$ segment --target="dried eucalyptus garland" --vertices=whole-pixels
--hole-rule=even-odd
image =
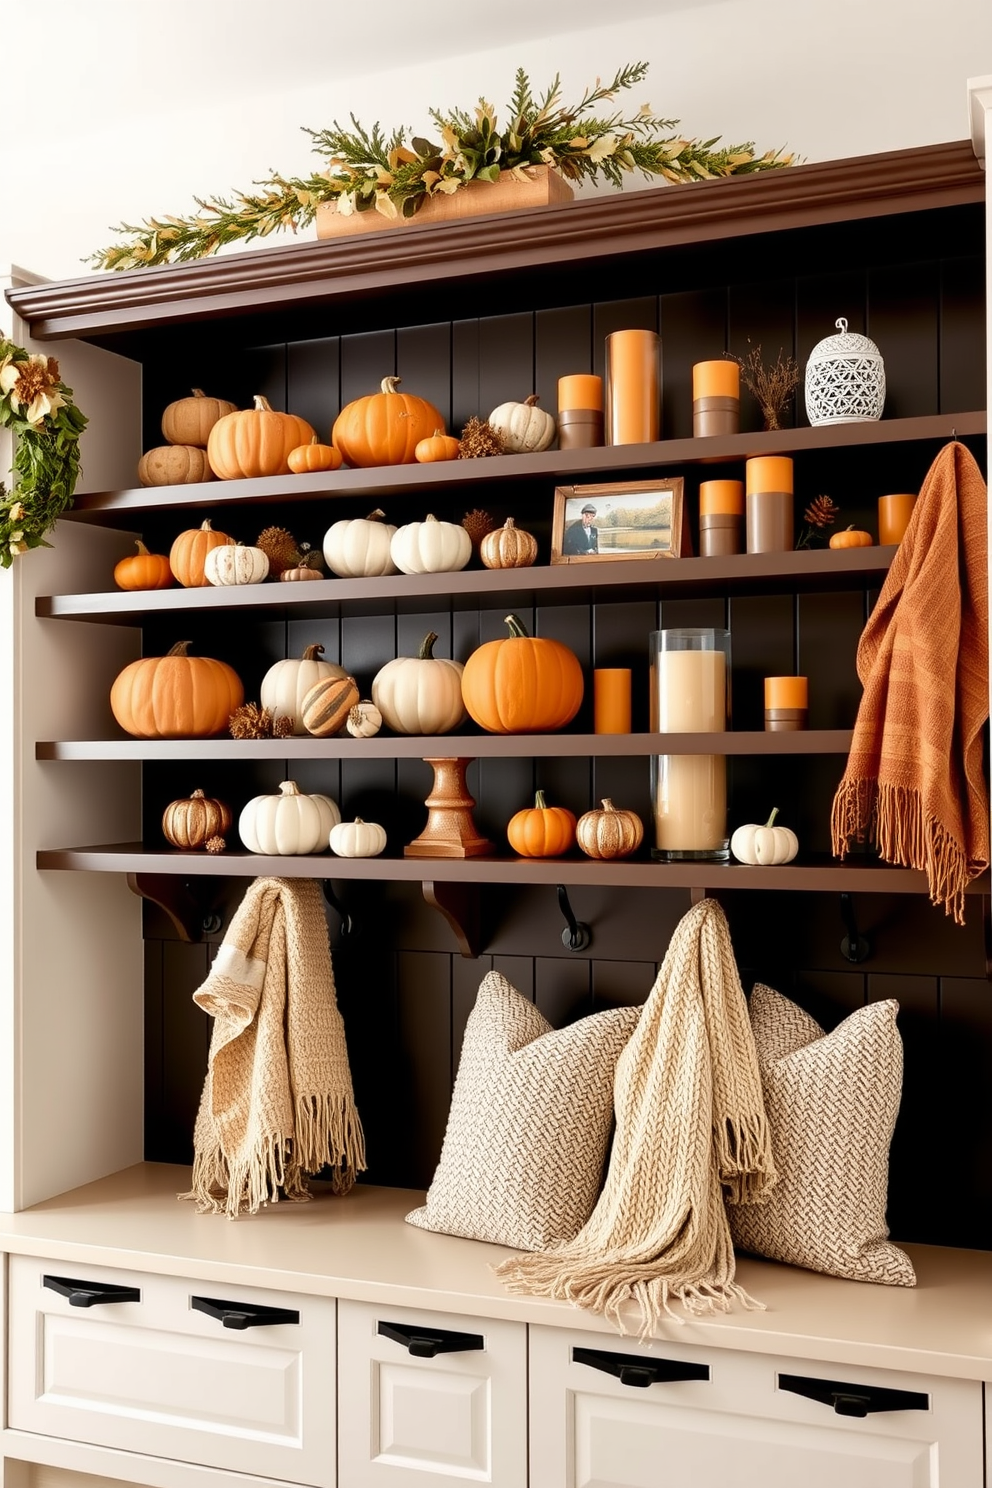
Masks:
[[[675,132],[679,121],[658,118],[647,104],[627,118],[621,109],[600,116],[594,109],[644,80],[649,64],[639,62],[622,67],[609,84],[596,83],[573,107],[562,105],[558,75],[542,97],[534,98],[526,72],[518,68],[507,128],[499,128],[493,107],[482,98],[475,110],[428,111],[441,142],[426,140],[399,128],[386,138],[378,122],[368,131],[351,114],[351,128],[307,129],[316,152],[326,158],[326,168],[305,178],[287,178],[275,172],[252,192],[196,200],[200,212],[188,217],[149,218],[140,226],[122,224],[117,230],[130,240],[100,251],[85,260],[102,269],[130,269],[204,257],[232,242],[263,237],[280,228],[297,229],[311,224],[321,204],[333,201],[342,214],[374,210],[391,219],[412,217],[432,195],[453,193],[473,181],[495,181],[501,172],[547,164],[569,180],[604,178],[618,189],[632,171],[674,183],[687,183],[790,166],[795,157],[776,149],[757,155],[753,143],[717,148],[719,141],[681,138]]]
[[[0,480],[0,566],[10,567],[15,557],[39,546],[49,546],[44,537],[70,506],[79,472],[79,438],[88,421],[72,402],[72,390],[61,381],[57,359],[40,354],[31,354],[0,336],[0,427],[10,428],[15,437],[11,490]]]

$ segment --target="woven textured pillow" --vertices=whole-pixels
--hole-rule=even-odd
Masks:
[[[754,987],[749,1005],[779,1181],[763,1205],[728,1206],[735,1245],[768,1258],[849,1279],[904,1286],[917,1284],[911,1261],[887,1236],[886,1212],[889,1149],[902,1091],[902,1043],[896,1025],[897,1002],[888,999],[856,1010],[829,1035],[790,999],[760,984]]]
[[[491,971],[483,980],[467,1023],[440,1160],[423,1207],[407,1215],[408,1222],[425,1229],[536,1251],[575,1236],[591,1213],[600,1189],[613,1117],[613,1084],[616,1061],[638,1022],[640,1008],[622,1008],[594,1014],[558,1031],[502,975]]]

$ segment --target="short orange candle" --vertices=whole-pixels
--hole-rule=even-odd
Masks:
[[[804,676],[778,676],[764,678],[764,705],[766,709],[808,709],[808,678]]]
[[[692,378],[693,400],[708,397],[719,397],[740,398],[740,366],[735,360],[728,358],[695,363],[692,369]]]
[[[594,669],[594,732],[598,734],[625,734],[631,732],[631,670],[627,668]]]
[[[606,384],[605,435],[607,445],[653,442],[659,440],[661,387],[660,364],[660,339],[655,331],[630,329],[611,333],[606,339]]]
[[[745,467],[747,493],[774,492],[793,492],[793,462],[791,457],[782,456],[749,457]]]
[[[601,377],[589,374],[571,374],[558,379],[558,411],[577,410],[588,410],[603,411],[603,389]]]
[[[745,508],[744,486],[742,482],[735,480],[713,480],[700,483],[700,515],[724,515],[743,516]]]
[[[899,544],[904,536],[917,499],[915,494],[892,494],[878,497],[878,515],[879,541],[881,545]]]

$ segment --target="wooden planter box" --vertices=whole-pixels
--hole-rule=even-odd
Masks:
[[[315,215],[317,237],[321,239],[436,222],[461,219],[531,207],[547,207],[573,200],[573,191],[564,179],[546,166],[527,167],[529,179],[522,181],[509,172],[501,172],[498,182],[474,181],[452,194],[440,194],[430,198],[412,218],[388,219],[374,209],[342,216],[333,202],[320,204]]]

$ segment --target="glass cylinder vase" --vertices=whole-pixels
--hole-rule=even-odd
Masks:
[[[726,730],[729,711],[730,631],[699,628],[679,628],[653,632],[650,638],[650,726],[654,733],[721,733]],[[726,801],[726,755],[672,754],[651,757],[651,789],[655,839],[652,855],[655,859],[725,861],[729,855]]]

